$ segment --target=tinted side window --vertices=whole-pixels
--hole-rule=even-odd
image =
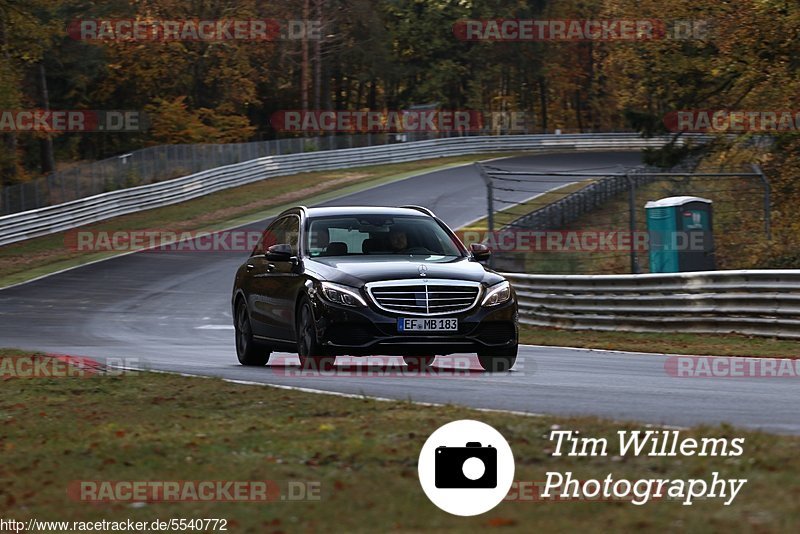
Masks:
[[[290,216],[283,219],[284,224],[283,227],[283,241],[279,241],[282,243],[288,244],[291,246],[293,255],[298,255],[299,251],[299,218],[295,216]]]
[[[255,253],[258,254],[265,254],[268,248],[277,244],[285,243],[287,218],[282,218],[272,223],[265,231],[262,236],[258,247]]]
[[[265,254],[269,247],[278,244],[289,244],[292,248],[293,254],[297,255],[299,248],[299,218],[295,216],[286,216],[272,223],[262,235],[260,244],[256,253],[259,254]]]

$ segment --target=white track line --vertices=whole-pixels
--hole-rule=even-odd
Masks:
[[[150,369],[143,369],[128,367],[120,367],[120,369],[139,372],[148,372],[193,378],[210,379],[219,379],[225,382],[241,385],[273,388],[313,394],[332,396],[362,400],[367,399],[380,402],[405,403],[428,407],[449,407],[466,409],[486,413],[496,413],[538,418],[549,417],[557,418],[562,417],[598,417],[591,415],[579,415],[561,416],[554,414],[550,414],[486,408],[482,408],[460,405],[396,399],[359,394],[344,393],[318,389],[266,383],[193,374],[174,371],[169,371]],[[646,423],[642,423],[645,428],[659,428],[675,430],[685,430],[689,427]],[[613,424],[631,424],[631,421],[625,421],[609,420]]]
[[[751,356],[731,355],[727,356],[711,355],[696,355],[681,353],[658,353],[609,349],[600,349],[580,347],[574,347],[551,345],[544,345],[520,344],[520,347],[535,348],[543,348],[593,352],[611,353],[627,355],[648,356],[664,356],[666,357],[675,356],[701,358],[737,358],[775,360],[794,359],[796,358],[783,358],[771,356]]]

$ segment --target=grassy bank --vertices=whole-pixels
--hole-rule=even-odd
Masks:
[[[339,532],[462,531],[501,526],[507,532],[559,532],[579,528],[627,530],[668,529],[687,531],[755,530],[762,532],[789,531],[800,522],[797,500],[800,484],[799,438],[740,431],[727,427],[704,427],[682,431],[682,437],[745,437],[744,454],[739,458],[553,457],[548,435],[552,428],[579,430],[583,436],[606,437],[613,444],[618,430],[643,427],[589,418],[537,417],[482,412],[456,407],[425,407],[409,403],[347,398],[160,374],[142,373],[135,375],[78,379],[4,379],[0,391],[0,451],[0,500],[4,518],[82,521],[106,519],[144,521],[173,518],[226,518],[230,532],[298,532],[322,530],[334,525]],[[484,515],[466,519],[447,515],[429,502],[420,488],[416,470],[418,454],[428,435],[445,422],[467,418],[481,420],[500,430],[515,452],[517,481],[543,481],[548,471],[573,472],[577,479],[604,478],[611,472],[615,478],[709,478],[714,471],[727,478],[748,478],[748,482],[731,507],[715,499],[697,502],[689,507],[673,500],[654,501],[639,507],[626,502],[506,502]],[[319,501],[258,503],[84,503],[67,497],[66,487],[74,480],[115,481],[154,480],[296,480],[320,482],[321,497]]]
[[[791,340],[733,334],[661,333],[572,330],[537,327],[522,325],[520,333],[521,342],[529,344],[615,350],[672,354],[787,358],[800,358],[800,343]]]

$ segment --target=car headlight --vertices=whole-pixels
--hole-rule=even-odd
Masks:
[[[358,307],[367,305],[363,298],[359,294],[357,289],[327,282],[321,282],[322,293],[327,300],[334,303],[347,306]]]
[[[482,302],[482,306],[492,306],[500,304],[509,300],[511,296],[511,288],[509,282],[503,281],[489,288],[486,296]]]

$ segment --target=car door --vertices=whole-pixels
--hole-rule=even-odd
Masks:
[[[268,268],[268,276],[270,280],[271,293],[274,297],[274,307],[272,315],[274,321],[271,325],[274,330],[274,337],[284,340],[295,340],[295,308],[298,294],[302,290],[303,278],[299,273],[300,258],[301,218],[297,215],[289,215],[282,229],[284,231],[282,243],[290,245],[292,252],[293,261],[277,261],[271,262],[272,268]]]
[[[248,279],[247,294],[253,329],[256,335],[273,337],[274,329],[269,326],[275,321],[270,317],[275,307],[274,302],[275,297],[272,293],[271,280],[269,269],[270,262],[266,260],[265,254],[270,246],[281,243],[285,239],[287,222],[286,217],[273,221],[263,233],[255,250],[247,262]]]
[[[294,258],[299,257],[299,246],[300,220],[299,216],[292,214],[275,221],[267,230],[262,238],[262,243],[258,253],[251,258],[253,267],[251,276],[253,284],[251,315],[255,323],[253,327],[256,334],[265,337],[285,341],[294,341],[294,313],[295,301],[302,281],[294,262],[269,260],[266,255],[270,246],[277,244],[290,244]]]

